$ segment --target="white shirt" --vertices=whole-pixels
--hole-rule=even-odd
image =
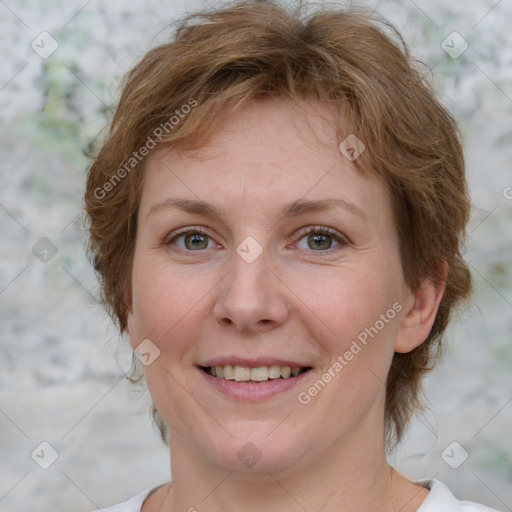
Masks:
[[[429,494],[416,512],[500,512],[498,511],[474,502],[458,500],[446,486],[441,482],[434,479],[432,480],[427,479],[413,482],[430,489]],[[142,492],[125,502],[106,508],[102,509],[102,512],[141,512],[141,508],[144,501],[153,489],[149,489]],[[92,512],[101,512],[97,510]]]

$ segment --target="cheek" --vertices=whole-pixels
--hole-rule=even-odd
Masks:
[[[324,336],[319,336],[318,339],[330,340],[331,350],[344,350],[347,344],[356,339],[358,335],[378,322],[380,328],[380,315],[385,313],[399,297],[397,288],[387,276],[377,268],[373,271],[369,268],[362,269],[352,268],[339,268],[323,277],[312,280],[304,278],[296,282],[296,290],[298,297],[303,297],[304,304],[314,313],[311,317],[321,329]],[[386,329],[378,329],[384,331],[390,331],[391,321],[386,324]]]
[[[309,397],[319,412],[329,410],[340,424],[346,423],[347,410],[353,417],[351,421],[362,417],[384,390],[386,378],[393,354],[394,341],[399,323],[399,297],[394,281],[375,267],[376,271],[372,273],[369,269],[361,273],[355,270],[345,273],[340,271],[339,278],[324,281],[326,293],[315,292],[309,296],[308,305],[318,316],[315,324],[318,330],[314,334],[322,349],[329,356],[320,378],[325,384],[319,383],[316,388],[300,390],[309,396],[302,396],[305,401]]]
[[[200,276],[189,269],[184,270],[159,261],[150,261],[141,258],[134,270],[133,289],[133,296],[134,314],[137,325],[138,337],[142,339],[149,338],[158,346],[163,353],[178,353],[190,344],[194,334],[205,319],[198,319],[202,312],[203,305],[209,291],[214,287],[215,281],[214,273],[204,273]]]
[[[205,280],[192,276],[184,276],[182,271],[175,266],[171,267],[162,262],[141,258],[134,269],[133,292],[134,315],[137,324],[138,338],[143,339],[149,338],[160,350],[160,355],[150,364],[143,368],[148,389],[154,402],[168,424],[185,429],[190,423],[190,418],[200,412],[195,410],[197,406],[188,393],[189,386],[187,380],[191,377],[185,370],[192,355],[190,349],[197,340],[199,327],[205,322],[198,317],[203,303],[201,300],[211,287]],[[173,417],[172,424],[168,419]]]
[[[324,287],[314,288],[318,291],[309,295],[308,306],[319,315],[314,325],[318,325],[318,330],[313,333],[327,357],[321,380],[327,383],[324,389],[322,383],[317,386],[321,391],[322,398],[316,399],[316,389],[301,390],[310,396],[320,410],[339,411],[334,414],[342,423],[347,410],[355,415],[364,413],[385,388],[384,384],[393,354],[394,341],[399,323],[399,315],[393,307],[400,297],[392,272],[385,273],[376,263],[372,268],[368,267],[362,271],[357,269],[339,269],[334,279],[334,274],[323,282]]]

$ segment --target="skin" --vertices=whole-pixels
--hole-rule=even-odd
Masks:
[[[173,482],[157,489],[145,502],[142,511],[185,511],[193,507],[201,511],[316,511],[417,510],[429,492],[396,472],[391,475],[384,452],[384,384],[394,352],[409,352],[427,338],[445,287],[427,281],[413,294],[404,281],[389,197],[382,183],[363,177],[338,149],[331,110],[323,103],[310,101],[298,109],[284,99],[252,101],[226,119],[207,145],[195,152],[155,151],[148,158],[139,212],[132,281],[132,300],[128,320],[130,344],[135,348],[148,337],[161,352],[144,370],[151,396],[169,427]],[[313,368],[302,385],[255,404],[226,397],[206,383],[196,365],[212,357],[233,354],[244,356],[271,355],[306,362]],[[403,309],[305,406],[296,397],[318,380],[360,334],[398,301]],[[275,217],[283,204],[300,198],[311,199],[339,198],[351,202],[362,210],[363,216],[341,208],[307,213],[277,222]],[[162,208],[148,216],[149,208],[171,196],[209,202],[218,208],[222,218],[187,213],[172,207]],[[262,254],[250,264],[237,254],[236,247],[249,235],[262,247]],[[199,251],[183,236],[173,240],[175,231],[184,227],[200,227],[207,235]],[[340,241],[328,236],[318,249],[313,236],[301,232],[309,226],[328,226],[340,234]],[[247,469],[236,454],[249,441],[262,453],[258,463]],[[439,270],[446,275],[445,264]]]

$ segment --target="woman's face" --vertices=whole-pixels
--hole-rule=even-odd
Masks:
[[[133,301],[129,317],[130,343],[134,349],[142,343],[144,369],[151,396],[170,429],[171,449],[183,450],[200,461],[232,471],[274,471],[309,464],[348,443],[382,441],[385,382],[410,296],[405,285],[399,257],[398,240],[387,191],[380,183],[363,178],[338,148],[334,128],[326,121],[293,108],[288,102],[266,100],[251,103],[230,117],[207,145],[193,155],[159,151],[149,156],[139,212],[132,282]],[[311,112],[314,108],[328,118],[333,115],[323,103],[304,103]],[[222,367],[223,378],[206,373],[211,367]],[[285,367],[307,369],[294,378]]]

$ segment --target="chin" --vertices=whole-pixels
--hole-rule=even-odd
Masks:
[[[273,473],[285,471],[295,466],[304,454],[305,440],[301,442],[297,437],[280,435],[275,432],[269,435],[269,428],[258,431],[251,429],[251,435],[247,435],[247,431],[240,435],[233,435],[233,438],[225,439],[219,443],[214,443],[216,447],[206,448],[205,452],[210,454],[212,464],[226,471],[244,475],[248,478],[262,476],[268,479],[268,473]]]

